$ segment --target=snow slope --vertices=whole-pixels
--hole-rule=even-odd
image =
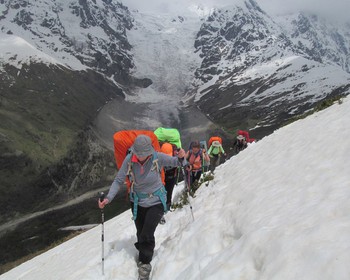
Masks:
[[[166,215],[167,223],[157,228],[155,255],[153,261],[153,279],[211,279],[308,280],[312,279],[325,280],[331,279],[346,280],[350,279],[350,209],[349,168],[350,148],[348,123],[350,118],[350,98],[346,98],[343,102],[276,131],[229,160],[217,169],[214,180],[207,187],[202,186],[191,201],[195,218],[193,222],[188,206]],[[135,260],[137,253],[133,245],[135,241],[135,231],[129,210],[105,223],[105,277],[101,273],[101,226],[92,229],[33,259],[0,276],[0,279],[135,279],[137,275]],[[176,189],[182,188],[181,183]]]

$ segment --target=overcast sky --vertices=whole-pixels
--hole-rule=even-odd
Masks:
[[[349,13],[350,9],[350,0],[255,0],[264,10],[270,14],[281,14],[302,10],[310,10],[315,12],[329,15],[337,18],[341,17],[350,21],[350,17]],[[192,3],[210,7],[219,6],[225,6],[242,0],[150,0],[146,1],[134,0],[122,0],[123,3],[131,8],[137,8],[140,12],[148,11],[167,12],[175,9],[175,7],[183,7]]]

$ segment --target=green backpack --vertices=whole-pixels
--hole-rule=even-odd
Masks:
[[[154,133],[157,137],[160,143],[161,142],[168,142],[177,146],[177,148],[181,148],[182,147],[181,144],[180,134],[178,130],[174,128],[168,128],[158,127],[154,132]]]

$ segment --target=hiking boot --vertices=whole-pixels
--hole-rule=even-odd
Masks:
[[[138,266],[139,280],[148,280],[149,278],[152,267],[151,264],[145,264],[141,262],[138,262]]]
[[[160,224],[162,225],[166,223],[166,221],[164,215],[163,215],[159,223]]]

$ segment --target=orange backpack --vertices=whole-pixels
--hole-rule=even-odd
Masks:
[[[160,151],[160,147],[157,136],[151,131],[143,130],[124,130],[115,133],[113,137],[114,145],[114,152],[117,168],[120,169],[125,158],[129,153],[129,148],[133,145],[134,141],[138,135],[145,135],[149,136],[152,142],[153,147],[156,152]],[[127,186],[129,193],[131,184],[129,177],[126,177],[125,183]],[[161,171],[161,179],[164,186],[165,176],[163,168],[162,167]]]
[[[221,145],[222,143],[222,138],[218,136],[213,136],[209,139],[208,146],[209,149],[213,141],[219,141]]]

